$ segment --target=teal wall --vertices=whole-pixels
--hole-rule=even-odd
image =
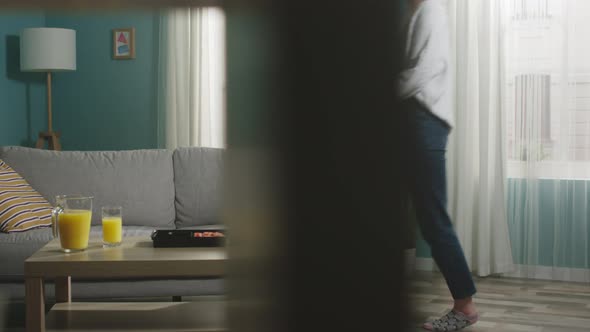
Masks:
[[[47,13],[45,26],[75,29],[77,34],[77,68],[76,72],[56,73],[54,81],[54,127],[62,132],[62,145],[65,150],[113,150],[157,148],[157,116],[156,89],[159,19],[154,11],[134,11],[136,12],[72,13]],[[136,59],[128,60],[112,60],[112,28],[136,27]]]
[[[114,150],[157,148],[157,126],[156,89],[159,19],[156,12],[144,10],[131,12],[59,12],[28,11],[18,12],[8,11],[0,12],[0,114],[0,145],[16,145],[33,146],[39,131],[47,129],[46,93],[45,74],[20,72],[19,57],[19,34],[22,29],[28,27],[57,27],[74,29],[77,33],[77,71],[57,73],[53,75],[53,91],[54,129],[62,133],[62,145],[64,150]],[[113,60],[111,55],[112,49],[112,28],[136,27],[136,60]]]
[[[590,253],[587,245],[590,241],[590,212],[587,200],[590,196],[590,186],[586,180],[541,180],[537,182],[538,188],[527,187],[527,181],[519,179],[510,179],[508,183],[508,223],[512,247],[513,257],[516,264],[551,266],[570,268],[590,268]],[[430,249],[423,239],[418,238],[416,251],[417,257],[430,258]],[[538,200],[538,210],[532,211],[524,208],[526,200]],[[536,241],[527,241],[532,237],[536,237]],[[539,193],[538,198],[533,197],[535,192]]]
[[[418,234],[416,245],[416,256],[422,258],[432,258],[430,249],[428,245],[422,237],[419,230],[418,230],[417,234]]]
[[[25,73],[20,71],[19,51],[20,31],[25,28],[45,26],[45,14],[40,11],[15,12],[9,11],[0,11],[0,145],[17,145],[32,146],[39,131],[47,129],[46,92],[45,93],[44,75],[39,73]]]

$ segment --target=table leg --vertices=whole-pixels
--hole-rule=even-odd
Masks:
[[[26,277],[25,282],[26,304],[26,332],[45,332],[45,314],[44,291],[44,285],[43,278],[39,277]]]
[[[55,277],[55,289],[56,303],[71,302],[71,276],[67,276],[63,277]]]

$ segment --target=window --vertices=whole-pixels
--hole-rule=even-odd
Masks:
[[[590,0],[513,0],[507,11],[507,21],[505,39],[505,83],[504,87],[509,166],[508,177],[519,177],[526,166],[528,173],[534,167],[536,176],[550,178],[579,178],[590,179],[590,61],[590,44],[584,41],[590,33],[590,20],[583,14],[590,12]],[[571,171],[563,172],[564,167]]]

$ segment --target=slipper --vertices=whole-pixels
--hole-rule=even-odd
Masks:
[[[458,331],[476,323],[479,319],[479,315],[477,314],[470,316],[464,314],[453,310],[450,311],[450,312],[440,318],[433,321],[424,324],[423,328],[430,331],[439,332],[445,332]]]

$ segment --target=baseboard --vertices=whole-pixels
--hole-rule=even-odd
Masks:
[[[506,273],[500,275],[504,277],[521,278],[573,282],[590,283],[590,269],[569,268],[541,266],[519,265],[514,265],[515,271]],[[416,271],[438,271],[438,269],[432,258],[424,258],[416,257],[414,266]]]
[[[519,265],[515,265],[515,271],[513,272],[502,274],[506,277],[523,278],[546,280],[574,282],[579,282],[586,283],[590,282],[590,269],[570,268],[542,266]]]

